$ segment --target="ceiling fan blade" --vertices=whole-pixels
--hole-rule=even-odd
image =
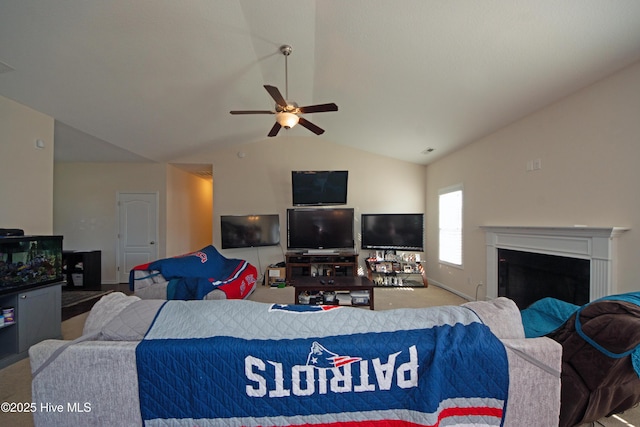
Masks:
[[[338,106],[334,103],[328,103],[326,104],[322,104],[302,107],[298,107],[302,114],[303,113],[327,112],[334,111],[338,111]]]
[[[275,137],[278,133],[282,126],[277,122],[276,122],[270,131],[268,135],[268,137]]]
[[[322,135],[325,131],[321,128],[305,119],[301,117],[300,117],[298,123],[304,127],[311,131],[317,135]]]
[[[230,114],[238,115],[245,114],[275,114],[275,112],[266,110],[243,110],[237,111],[239,110],[233,110],[235,111],[230,111]]]
[[[287,103],[277,87],[268,85],[264,85],[264,87],[268,92],[272,98],[276,101],[277,105],[284,107],[288,104]]]

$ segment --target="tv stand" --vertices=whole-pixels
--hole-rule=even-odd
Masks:
[[[285,254],[286,264],[286,277],[289,282],[294,281],[296,276],[357,276],[358,262],[358,254],[352,251],[331,251],[333,252],[313,253],[288,252]]]
[[[415,261],[411,262],[401,261],[379,261],[374,258],[369,258],[365,260],[368,278],[377,286],[415,287],[428,287],[428,282],[424,268],[419,262]]]

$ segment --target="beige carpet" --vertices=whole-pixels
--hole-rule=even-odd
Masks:
[[[417,308],[444,305],[458,305],[467,301],[462,298],[436,286],[431,286],[427,288],[376,288],[374,292],[375,298],[375,310],[382,310],[400,308]],[[30,367],[28,358],[0,370],[0,402],[31,402],[31,378]],[[260,302],[292,304],[294,297],[293,287],[281,288],[274,288],[259,286],[249,299]],[[629,411],[618,418],[609,418],[595,424],[610,427],[640,427],[640,410]],[[72,340],[80,336],[88,313],[84,313],[62,322],[62,332],[64,339]],[[29,414],[0,413],[0,426],[33,427],[33,417]]]

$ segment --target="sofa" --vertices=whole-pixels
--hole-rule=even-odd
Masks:
[[[136,266],[129,273],[129,288],[136,295],[143,299],[213,300],[228,299],[245,299],[255,290],[258,275],[256,267],[245,260],[239,259],[225,258],[213,245],[208,245],[200,250],[174,257],[161,259]]]
[[[459,306],[373,311],[350,307],[277,305],[244,300],[202,301],[174,301],[146,300],[114,292],[102,298],[89,313],[82,336],[75,341],[47,340],[30,347],[33,401],[64,405],[60,411],[37,411],[34,415],[35,426],[104,425],[132,426],[333,425],[459,425],[557,426],[560,407],[561,345],[547,337],[525,339],[519,311],[514,302],[503,297],[487,302],[470,302]]]

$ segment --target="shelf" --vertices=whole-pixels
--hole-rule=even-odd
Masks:
[[[14,321],[12,322],[6,322],[2,325],[0,325],[0,329],[15,325],[17,323]]]
[[[312,277],[331,276],[356,276],[358,265],[358,254],[351,252],[340,252],[333,254],[307,254],[294,252],[290,252],[285,255],[286,261],[286,277],[288,281],[294,280],[296,276]]]
[[[286,267],[279,267],[271,266],[266,269],[265,275],[265,279],[263,284],[270,286],[277,286],[281,283],[286,283]]]
[[[65,290],[101,290],[101,251],[96,250],[94,251],[63,251],[63,270],[66,277],[67,284]],[[82,267],[78,267],[80,264]]]
[[[379,260],[371,258],[365,260],[368,278],[373,282],[376,287],[428,287],[428,282],[425,271],[420,262],[412,261]]]

